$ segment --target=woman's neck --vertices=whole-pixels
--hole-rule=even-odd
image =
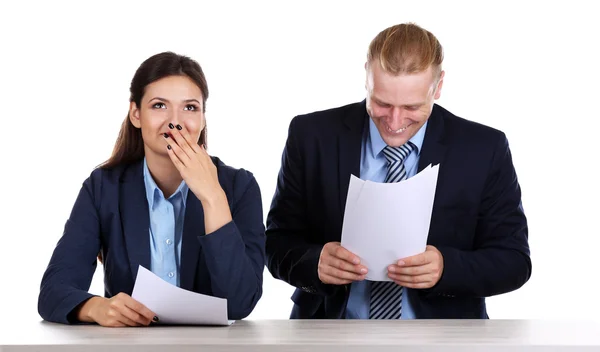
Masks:
[[[148,168],[153,179],[163,194],[165,198],[169,198],[177,189],[181,183],[182,177],[168,156],[164,157],[150,152],[146,154],[146,160]]]

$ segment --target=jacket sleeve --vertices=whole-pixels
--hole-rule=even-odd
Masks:
[[[330,295],[335,293],[339,287],[322,283],[318,277],[318,264],[323,245],[310,242],[307,214],[305,171],[299,140],[297,123],[299,119],[295,118],[290,124],[287,141],[284,149],[275,192],[267,219],[266,242],[267,266],[273,276],[307,292],[323,295]]]
[[[466,251],[448,247],[438,248],[444,259],[444,269],[440,282],[427,292],[435,295],[450,296],[486,297],[513,291],[525,284],[530,279],[532,267],[528,242],[528,231],[527,222],[521,202],[521,194],[507,139],[503,133],[495,149],[480,206],[473,251]]]
[[[95,184],[91,176],[84,182],[67,221],[62,235],[51,257],[50,261],[42,278],[38,302],[38,312],[43,319],[54,322],[68,324],[77,322],[71,313],[83,302],[94,296],[88,292],[97,264],[96,259],[100,249],[100,230],[98,212],[94,202],[94,195],[98,193],[94,188]]]
[[[232,205],[232,221],[210,234],[198,237],[203,249],[210,276],[213,296],[226,298],[228,302],[228,318],[234,320],[240,320],[248,316],[254,308],[262,295],[263,274],[265,262],[265,240],[261,194],[258,184],[250,172],[243,170],[239,170],[235,180],[234,194],[241,194],[234,201]]]

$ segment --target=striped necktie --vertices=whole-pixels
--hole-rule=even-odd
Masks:
[[[402,287],[391,281],[374,281],[371,285],[370,310],[369,319],[400,319],[402,310]],[[405,159],[410,153],[415,146],[410,142],[398,147],[394,147],[386,146],[383,151],[388,163],[388,171],[384,182],[389,183],[398,182],[406,179],[407,175],[404,163]]]

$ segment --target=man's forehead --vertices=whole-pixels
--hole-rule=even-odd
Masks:
[[[423,104],[433,93],[433,84],[407,84],[403,82],[384,82],[380,84],[379,82],[375,81],[373,85],[369,88],[369,93],[371,97],[379,102],[397,106],[404,105],[414,105]]]

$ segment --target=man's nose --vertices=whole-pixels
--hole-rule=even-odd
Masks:
[[[388,120],[388,125],[394,130],[400,129],[401,128],[405,125],[406,119],[406,115],[404,110],[398,107],[394,107],[391,112],[389,122]]]

